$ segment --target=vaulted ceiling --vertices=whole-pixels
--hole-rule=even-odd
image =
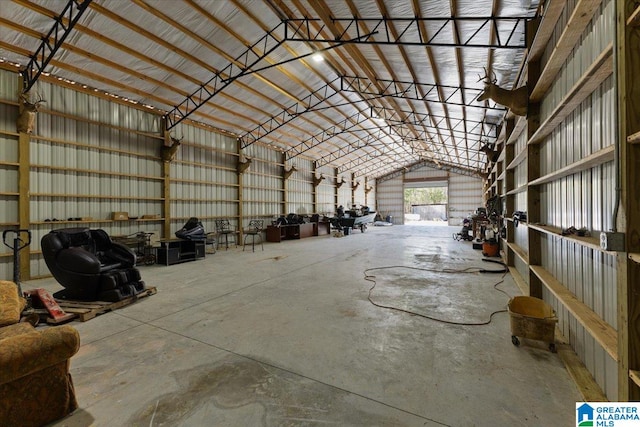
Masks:
[[[284,152],[288,164],[294,165],[298,156],[312,158],[318,166],[330,165],[342,172],[378,177],[421,162],[479,173],[484,169],[486,157],[478,148],[495,140],[506,111],[491,101],[476,101],[484,85],[478,78],[493,72],[500,86],[512,88],[525,53],[525,21],[537,15],[538,0],[193,0],[171,1],[145,0],[94,0],[83,10],[83,2],[4,0],[0,9],[0,60],[25,68],[39,48],[53,28],[59,29],[58,40],[74,18],[78,18],[43,72],[144,105],[166,115],[170,131],[186,119],[205,123],[237,137],[243,148],[264,143]]]

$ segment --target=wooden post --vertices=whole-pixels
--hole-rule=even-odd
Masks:
[[[162,238],[166,239],[171,237],[171,188],[170,161],[162,161],[162,175],[163,179],[162,190],[163,204],[162,208],[163,228],[163,233]],[[165,129],[164,134],[164,146],[171,146],[170,132],[166,130],[166,120],[163,125]]]
[[[336,210],[339,205],[339,187],[337,186],[338,180],[338,168],[334,168],[334,179],[336,184],[334,187],[334,210],[335,208]],[[334,211],[334,215],[336,213],[335,209]]]
[[[19,189],[18,208],[19,229],[30,229],[30,135],[20,131],[19,136],[18,159],[19,157],[18,176],[18,185]],[[29,245],[21,251],[19,268],[21,280],[30,280],[30,255],[31,251]]]
[[[627,142],[628,137],[640,132],[640,82],[637,77],[640,73],[640,24],[629,17],[640,15],[640,8],[634,0],[616,0],[617,41],[616,62],[618,117],[618,135],[621,197],[616,225],[617,231],[625,233],[625,251],[618,253],[617,259],[618,339],[618,401],[640,401],[640,385],[631,379],[631,374],[637,374],[640,369],[640,301],[637,297],[640,293],[640,266],[636,254],[640,253],[640,170],[640,145]]]
[[[283,180],[283,203],[281,208],[282,212],[279,214],[285,215],[287,214],[288,206],[288,180]],[[286,157],[285,153],[282,153],[282,161],[283,165],[286,164]]]
[[[244,218],[243,199],[243,180],[244,173],[237,173],[238,185],[238,225],[237,229],[238,231],[236,244],[243,239],[243,222]],[[237,142],[238,162],[242,156],[242,151],[241,144],[239,140],[235,141]]]
[[[318,190],[319,184],[318,186],[314,186],[313,191],[313,202],[312,210],[313,208],[313,213],[318,213]],[[315,177],[317,176],[317,164],[314,160],[312,168],[312,176]]]
[[[540,186],[533,186],[529,185],[527,189],[527,223],[539,223],[541,216],[540,193]],[[542,245],[541,234],[535,230],[528,228],[528,258],[530,266],[541,265],[542,261]],[[527,183],[540,177],[540,144],[527,144]],[[540,126],[540,103],[529,103],[527,119],[527,139],[529,140]],[[537,83],[540,75],[540,61],[527,62],[527,84],[530,95]],[[529,268],[529,284],[530,296],[541,298],[543,285],[540,278]],[[532,21],[527,26],[528,44],[529,48],[533,41],[533,37],[538,26],[538,22]]]

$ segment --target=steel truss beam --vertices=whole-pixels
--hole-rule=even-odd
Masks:
[[[378,117],[388,122],[393,123],[416,125],[421,125],[426,127],[430,126],[447,130],[457,131],[457,127],[466,123],[475,124],[469,131],[473,131],[480,126],[480,133],[489,138],[497,138],[499,133],[497,124],[463,118],[459,118],[423,113],[417,113],[413,111],[401,110],[385,107],[371,107],[371,117]],[[433,125],[424,123],[429,121],[430,116],[435,119],[440,119]],[[444,128],[439,127],[441,123],[446,122],[447,118],[452,124],[451,128],[447,124]],[[401,114],[407,117],[402,119]]]
[[[376,154],[371,154],[367,153],[366,155],[358,157],[358,158],[345,163],[341,165],[337,168],[338,173],[343,173],[348,171],[358,175],[363,175],[358,171],[353,171],[359,166],[361,166],[377,160],[376,167],[371,169],[370,171],[373,171],[382,167],[405,160],[405,158],[395,158],[391,156],[383,155],[386,153]],[[418,159],[422,158],[418,156]]]
[[[286,159],[289,160],[305,152],[310,149],[315,147],[338,135],[351,131],[355,127],[371,119],[363,113],[359,112],[346,118],[340,122],[314,135],[289,149],[285,153]],[[371,131],[371,128],[366,129]]]
[[[301,100],[284,109],[276,115],[271,117],[243,135],[238,138],[242,149],[243,149],[258,141],[291,121],[300,115],[321,104],[339,92],[331,86],[339,79],[338,77],[317,90],[311,93]]]
[[[379,79],[376,82],[382,85],[382,90],[378,89],[378,86],[367,78],[350,76],[341,76],[341,91],[353,92],[365,95],[383,96],[453,105],[502,111],[506,111],[506,108],[493,103],[493,105],[476,104],[472,103],[483,90],[475,88],[469,88],[422,83]],[[475,94],[464,99],[471,99],[465,103],[456,102],[451,99],[457,95],[462,95],[464,90]],[[441,98],[441,92],[446,92],[445,96]]]
[[[374,148],[377,152],[377,156],[390,154],[397,155],[397,153],[391,148],[382,143],[379,145],[374,145],[375,142],[379,142],[383,137],[387,136],[381,128],[376,133],[367,135],[364,139],[360,139],[336,150],[322,157],[316,161],[316,167],[321,167],[331,163],[349,154],[366,147]],[[409,151],[411,154],[415,154],[415,147],[411,147]],[[401,145],[394,141],[393,141],[394,144]]]
[[[344,31],[333,39],[327,39],[323,36],[324,32],[330,31],[321,19],[286,19],[285,40],[290,41],[313,42],[397,45],[434,46],[490,48],[524,49],[526,45],[525,30],[528,17],[474,17],[416,18],[374,18],[370,19],[354,18],[333,18],[332,23],[341,25]],[[420,28],[420,24],[426,24],[430,37],[425,39]],[[495,42],[486,43],[491,28],[497,36]],[[360,23],[366,24],[366,28],[371,30],[367,33],[362,33]],[[454,42],[453,34],[457,34],[459,42]],[[314,26],[310,23],[320,24]]]
[[[31,57],[30,61],[21,72],[23,79],[23,92],[27,92],[31,89],[61,46],[75,25],[88,7],[92,0],[70,0],[65,7],[59,16],[55,18],[55,23],[47,35],[43,37],[40,45]]]
[[[170,130],[182,121],[187,118],[199,108],[210,100],[237,79],[248,73],[252,67],[261,61],[282,44],[283,40],[277,38],[274,34],[278,30],[284,25],[281,23],[273,29],[269,31],[259,40],[249,47],[224,68],[215,73],[213,77],[203,84],[184,100],[165,115],[167,126],[167,130]],[[260,53],[256,53],[260,47]]]
[[[447,162],[440,162],[440,165],[437,165],[433,162],[429,160],[422,160],[406,167],[399,168],[399,169],[376,179],[376,183],[384,182],[402,175],[404,173],[413,171],[426,166],[433,166],[451,172],[467,176],[479,177],[483,177],[482,171],[464,168]]]

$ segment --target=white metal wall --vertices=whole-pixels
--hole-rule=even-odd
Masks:
[[[479,207],[484,206],[482,195],[482,191],[483,187],[481,179],[457,174],[451,173],[449,178],[448,193],[449,212],[448,217],[448,221],[449,225],[457,226],[462,224],[463,219],[474,212]]]
[[[399,176],[392,179],[377,182],[376,186],[377,204],[377,211],[384,221],[389,216],[393,217],[392,223],[397,224],[404,224],[404,192],[403,177]]]
[[[313,190],[314,192],[313,180],[314,174],[313,161],[299,156],[296,160],[296,166],[298,170],[287,180],[287,208],[286,213],[294,213],[300,215],[305,215],[314,213],[313,200]]]

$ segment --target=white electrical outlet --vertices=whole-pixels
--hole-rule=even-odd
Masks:
[[[601,232],[600,237],[600,246],[603,250],[610,251],[615,251],[619,252],[624,251],[624,233],[612,232]]]

